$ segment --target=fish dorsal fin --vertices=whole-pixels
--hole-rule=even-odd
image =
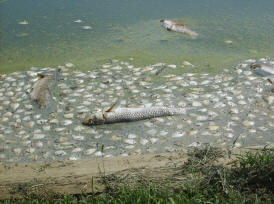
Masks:
[[[117,102],[114,104],[107,110],[104,112],[112,112],[119,107],[119,102]]]

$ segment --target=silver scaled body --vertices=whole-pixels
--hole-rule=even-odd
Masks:
[[[123,122],[129,122],[143,120],[157,117],[170,116],[185,114],[186,113],[185,109],[172,108],[162,107],[150,107],[146,108],[120,108],[113,110],[115,111],[100,113],[101,114],[96,114],[84,120],[83,123],[85,125],[90,125],[107,124]]]

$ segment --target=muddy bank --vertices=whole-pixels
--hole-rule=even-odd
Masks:
[[[37,194],[45,192],[49,192],[71,194],[75,194],[93,192],[99,192],[103,190],[105,186],[104,182],[102,182],[102,177],[114,175],[112,176],[131,178],[130,181],[133,182],[140,177],[146,178],[149,180],[164,180],[179,171],[182,171],[181,166],[189,159],[189,155],[185,152],[175,152],[171,153],[151,154],[125,157],[105,158],[95,158],[76,161],[70,161],[46,163],[36,163],[25,165],[21,164],[4,166],[0,164],[0,199],[16,197],[22,197],[31,193]],[[248,148],[236,148],[229,150],[224,148],[224,153],[222,157],[217,159],[215,163],[220,163],[226,165],[231,165],[231,162],[240,154],[242,154],[248,151],[255,151],[262,148],[256,147],[252,147]]]

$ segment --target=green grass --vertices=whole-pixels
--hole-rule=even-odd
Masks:
[[[47,198],[43,197],[39,198],[35,197],[26,198],[22,200],[11,200],[1,201],[4,203],[23,203],[21,204],[28,203],[76,203],[118,203],[130,204],[135,203],[149,203],[153,204],[164,203],[171,203],[169,204],[178,203],[245,203],[242,196],[236,193],[228,197],[220,196],[222,195],[217,194],[211,197],[201,192],[197,189],[190,188],[185,190],[183,185],[182,187],[182,191],[176,190],[171,187],[168,189],[162,189],[161,187],[153,186],[139,186],[133,189],[130,189],[126,187],[122,187],[118,192],[113,195],[107,193],[103,193],[99,195],[89,195],[85,194],[81,195],[66,195]]]
[[[237,185],[238,191],[243,191],[247,193],[253,193],[262,197],[266,195],[272,195],[273,199],[274,191],[274,149],[264,150],[260,152],[252,153],[249,152],[243,155],[239,156],[237,160],[238,166],[233,168],[231,174],[231,185]]]
[[[169,182],[165,180],[150,181],[147,179],[133,178],[128,178],[124,179],[114,175],[104,176],[101,181],[107,186],[103,192],[91,194],[66,195],[44,194],[42,197],[38,195],[27,195],[24,199],[10,200],[4,200],[1,202],[6,204],[13,203],[112,203],[116,204],[149,203],[153,204],[196,203],[274,203],[274,192],[273,188],[274,174],[274,149],[266,149],[253,153],[249,152],[240,156],[229,166],[225,166],[216,162],[216,160],[225,154],[218,149],[208,146],[202,149],[194,149],[189,152],[189,160],[179,167],[177,173],[172,175],[168,178]],[[135,179],[138,182],[129,182]]]

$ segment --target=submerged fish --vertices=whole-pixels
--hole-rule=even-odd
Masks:
[[[136,108],[118,108],[117,109],[115,105],[111,107],[111,108],[104,112],[99,114],[95,114],[88,118],[83,121],[82,124],[87,125],[91,125],[108,124],[122,122],[129,122],[148,119],[157,117],[168,116],[179,115],[184,114],[186,113],[185,109],[181,108],[176,108],[158,107]]]
[[[197,32],[191,30],[184,25],[170,20],[160,20],[160,23],[161,21],[163,27],[167,29],[169,31],[173,31],[182,33],[190,35],[192,38],[196,38],[198,37],[198,33],[195,33]]]

